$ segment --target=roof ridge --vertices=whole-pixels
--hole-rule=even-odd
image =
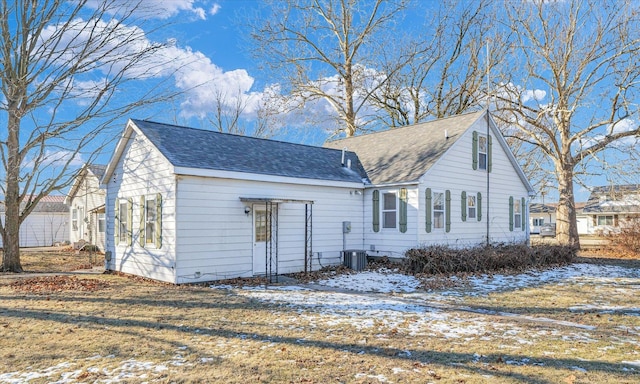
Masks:
[[[148,123],[174,127],[184,129],[192,130],[196,131],[222,135],[261,141],[262,142],[280,143],[290,145],[301,146],[311,148],[318,148],[318,149],[335,151],[339,149],[337,149],[324,147],[320,145],[316,145],[292,142],[288,141],[252,136],[244,135],[227,132],[223,132],[217,131],[201,128],[197,128],[174,124],[171,124],[154,121],[143,119],[144,120],[136,119],[131,119],[134,123],[137,121],[142,121]]]
[[[456,118],[460,118],[468,115],[475,114],[482,112],[485,112],[486,108],[481,110],[464,112],[456,115],[451,115],[439,118],[434,118],[433,120],[425,121],[420,122],[411,124],[392,127],[388,129],[370,132],[355,136],[346,137],[327,140],[328,143],[337,142],[343,140],[351,139],[361,137],[366,137],[387,132],[390,132],[402,129],[410,128],[414,128],[422,125],[431,124],[437,122],[442,122],[445,120]]]

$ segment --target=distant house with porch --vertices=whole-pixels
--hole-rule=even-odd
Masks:
[[[578,225],[579,233],[590,234],[605,234],[618,231],[632,220],[636,220],[640,219],[640,185],[636,184],[631,184],[627,185],[619,185],[599,186],[592,189],[588,200],[578,215]]]
[[[20,239],[20,247],[34,247],[51,246],[57,243],[62,243],[69,240],[68,223],[69,208],[64,203],[65,196],[49,195],[51,196],[44,196],[21,224],[19,233]],[[0,213],[3,223],[5,222],[4,216],[5,208],[4,204],[0,202]],[[2,239],[0,236],[0,246],[2,246]]]
[[[460,247],[493,242],[528,242],[528,206],[533,190],[493,121],[485,111],[481,111],[331,142],[319,147],[235,135],[140,120],[129,120],[101,181],[106,187],[106,268],[178,284],[238,277],[306,271],[340,263],[345,250],[356,250],[366,256],[401,256],[409,248],[426,244],[441,244]]]
[[[99,250],[104,251],[105,247],[105,205],[106,189],[104,185],[101,185],[100,181],[104,175],[106,165],[90,164],[85,164],[74,181],[64,201],[68,206],[69,239],[78,249],[86,244],[95,245]]]

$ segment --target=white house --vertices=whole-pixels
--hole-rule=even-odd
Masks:
[[[527,211],[528,203],[534,191],[495,124],[483,110],[438,120],[330,142],[324,145],[334,148],[345,148],[356,153],[366,171],[370,181],[365,190],[364,203],[365,228],[363,247],[371,254],[402,256],[408,248],[421,244],[427,245],[440,244],[461,247],[491,242],[526,242],[529,238]]]
[[[64,203],[65,196],[50,195],[42,198],[21,224],[19,233],[20,239],[20,247],[34,247],[51,246],[57,243],[67,242],[69,238],[68,225],[68,208]],[[0,214],[4,223],[4,215],[5,209],[4,204],[0,204]],[[0,248],[2,245],[2,239],[0,236]]]
[[[578,230],[580,234],[607,234],[613,232],[617,232],[627,224],[634,220],[640,219],[640,185],[634,184],[628,185],[616,185],[600,186],[592,188],[589,198],[582,209],[577,213]]]
[[[105,208],[106,188],[99,183],[105,173],[106,165],[86,164],[81,170],[75,179],[64,201],[69,207],[69,239],[72,243],[76,244],[80,242],[95,245],[103,252],[105,248]]]
[[[474,245],[487,242],[524,242],[528,240],[527,212],[528,200],[533,191],[500,133],[483,111],[446,119],[327,143],[324,148],[234,135],[138,120],[129,121],[102,180],[107,190],[106,268],[179,284],[236,277],[312,270],[340,262],[343,250],[365,250],[371,255],[400,256],[406,249],[422,244]]]
[[[285,273],[304,270],[319,269],[323,265],[339,263],[343,247],[358,248],[362,247],[362,198],[367,176],[355,155],[337,150],[233,135],[130,119],[102,180],[107,187],[107,257],[106,268],[174,283],[186,283],[260,274]],[[346,221],[350,221],[350,233],[342,233]]]
[[[533,203],[529,205],[530,217],[529,223],[530,227],[530,232],[533,234],[540,234],[540,228],[545,224],[551,224],[556,223],[556,209],[557,203],[553,204],[547,204]]]

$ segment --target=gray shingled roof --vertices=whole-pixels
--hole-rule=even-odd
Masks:
[[[636,213],[640,212],[640,206],[634,203],[628,196],[636,196],[640,195],[640,185],[636,184],[630,184],[628,185],[611,185],[594,187],[585,206],[581,212],[586,213]]]
[[[351,170],[341,166],[342,151],[333,149],[230,134],[141,120],[131,120],[135,125],[170,162],[177,167],[218,170],[309,179],[362,183],[366,177],[366,173],[355,153],[347,152],[344,158],[351,160]]]
[[[48,195],[50,196],[45,196],[37,203],[32,212],[51,213],[65,213],[69,212],[69,208],[64,202],[66,196],[58,195]],[[0,212],[5,212],[5,206],[3,201],[0,201]],[[25,205],[24,200],[21,206],[21,210]]]
[[[346,148],[357,153],[372,183],[379,184],[416,181],[429,170],[432,166],[470,126],[482,116],[484,110],[413,125],[394,128],[384,131],[327,142],[323,146],[331,148]],[[447,131],[448,139],[444,138]]]
[[[107,166],[106,165],[92,164],[88,166],[88,168],[100,181],[104,175]]]

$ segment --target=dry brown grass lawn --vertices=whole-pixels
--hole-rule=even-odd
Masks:
[[[544,285],[477,297],[460,298],[431,307],[420,296],[347,293],[279,292],[283,295],[308,295],[309,300],[324,300],[322,305],[299,306],[261,299],[255,292],[269,296],[271,291],[239,289],[212,289],[202,286],[175,286],[114,275],[64,276],[72,290],[47,290],[44,280],[33,280],[32,285],[43,284],[44,289],[24,291],[14,276],[0,278],[0,382],[98,382],[327,383],[606,383],[640,383],[640,367],[631,363],[640,361],[640,316],[623,311],[606,314],[579,306],[617,296],[611,303],[640,308],[639,281],[635,280],[606,285],[595,284]],[[392,304],[384,300],[414,308],[407,312],[397,311],[385,317],[375,314]],[[485,309],[513,313],[521,317],[480,313]],[[361,306],[353,313],[343,306],[345,301]],[[571,321],[576,325],[542,321],[535,318]],[[81,286],[95,287],[88,290],[73,289]],[[74,278],[88,280],[81,284]]]
[[[104,265],[104,255],[98,252],[78,252],[69,247],[50,247],[46,248],[22,248],[20,257],[23,270],[28,273],[40,273],[63,272],[84,269],[89,269],[93,266],[97,266]],[[2,255],[2,250],[0,250],[0,255]]]

